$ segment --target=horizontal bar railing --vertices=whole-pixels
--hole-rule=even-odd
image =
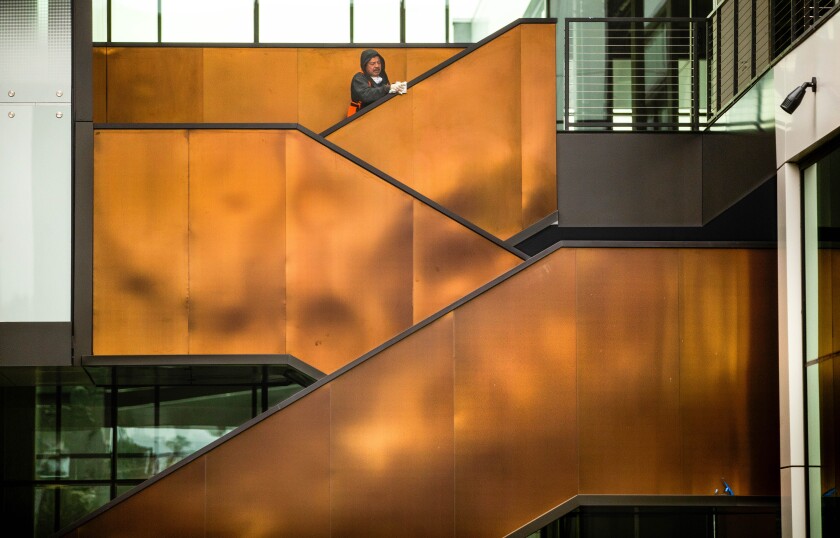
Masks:
[[[701,73],[705,68],[705,18],[663,18],[608,17],[604,18],[569,18],[565,20],[565,105],[564,122],[566,130],[698,130],[705,122],[705,87],[701,88]]]
[[[809,34],[825,19],[837,12],[840,2],[836,0],[725,0],[709,15],[707,43],[709,61],[708,78],[708,92],[709,123],[711,123],[735,101],[780,58]]]

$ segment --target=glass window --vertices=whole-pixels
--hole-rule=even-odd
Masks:
[[[350,43],[350,13],[349,0],[320,0],[316,2],[309,0],[260,0],[259,38],[262,43]]]
[[[110,500],[110,486],[106,484],[100,485],[83,485],[63,486],[59,488],[60,504],[60,528],[67,526],[91,512],[101,507]]]
[[[158,7],[157,0],[111,0],[111,42],[158,42]]]
[[[107,0],[93,0],[92,9],[92,42],[103,42],[107,41]]]
[[[409,43],[446,43],[446,5],[445,0],[405,0],[405,40]]]
[[[199,43],[212,42],[243,43],[254,42],[254,0],[162,0],[161,11],[162,42],[195,42]]]
[[[837,493],[840,474],[838,459],[840,439],[837,425],[840,376],[840,274],[840,148],[804,170],[803,197],[805,288],[805,333],[808,435],[808,471],[810,507],[810,528],[813,536],[835,536],[840,506],[840,497]]]
[[[353,37],[353,43],[400,43],[400,0],[354,0],[353,25],[354,30]]]

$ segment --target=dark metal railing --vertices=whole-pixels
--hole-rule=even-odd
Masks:
[[[708,89],[709,122],[711,122],[772,66],[775,60],[783,55],[800,41],[824,19],[837,11],[840,0],[725,0],[709,16],[707,49],[709,58]]]
[[[706,18],[611,18],[569,18],[565,20],[565,107],[564,122],[566,130],[697,130],[706,123],[706,88],[702,81],[705,76]]]

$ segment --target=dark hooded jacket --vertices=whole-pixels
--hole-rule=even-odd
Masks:
[[[386,70],[385,60],[376,50],[368,49],[361,53],[360,64],[362,71],[355,74],[351,82],[351,101],[360,102],[362,108],[369,105],[388,94],[390,89],[390,82]],[[369,76],[365,73],[365,66],[374,56],[380,56],[382,67],[380,74],[382,81],[378,84]]]

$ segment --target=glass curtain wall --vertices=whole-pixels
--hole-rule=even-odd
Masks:
[[[2,510],[7,528],[19,528],[24,535],[49,536],[149,478],[181,460],[302,389],[312,380],[268,369],[261,383],[241,383],[236,378],[217,385],[73,385],[0,388],[2,400],[2,438],[0,442],[2,461]]]
[[[520,17],[547,17],[548,0],[91,0],[93,12],[93,42],[138,43],[154,42],[169,43],[278,43],[301,44],[340,43],[420,43],[427,44],[476,42]]]
[[[840,149],[836,149],[805,170],[803,183],[805,328],[805,368],[807,392],[807,422],[809,521],[810,537],[840,536],[840,498],[837,487],[840,474],[840,428],[837,423],[840,418]]]

